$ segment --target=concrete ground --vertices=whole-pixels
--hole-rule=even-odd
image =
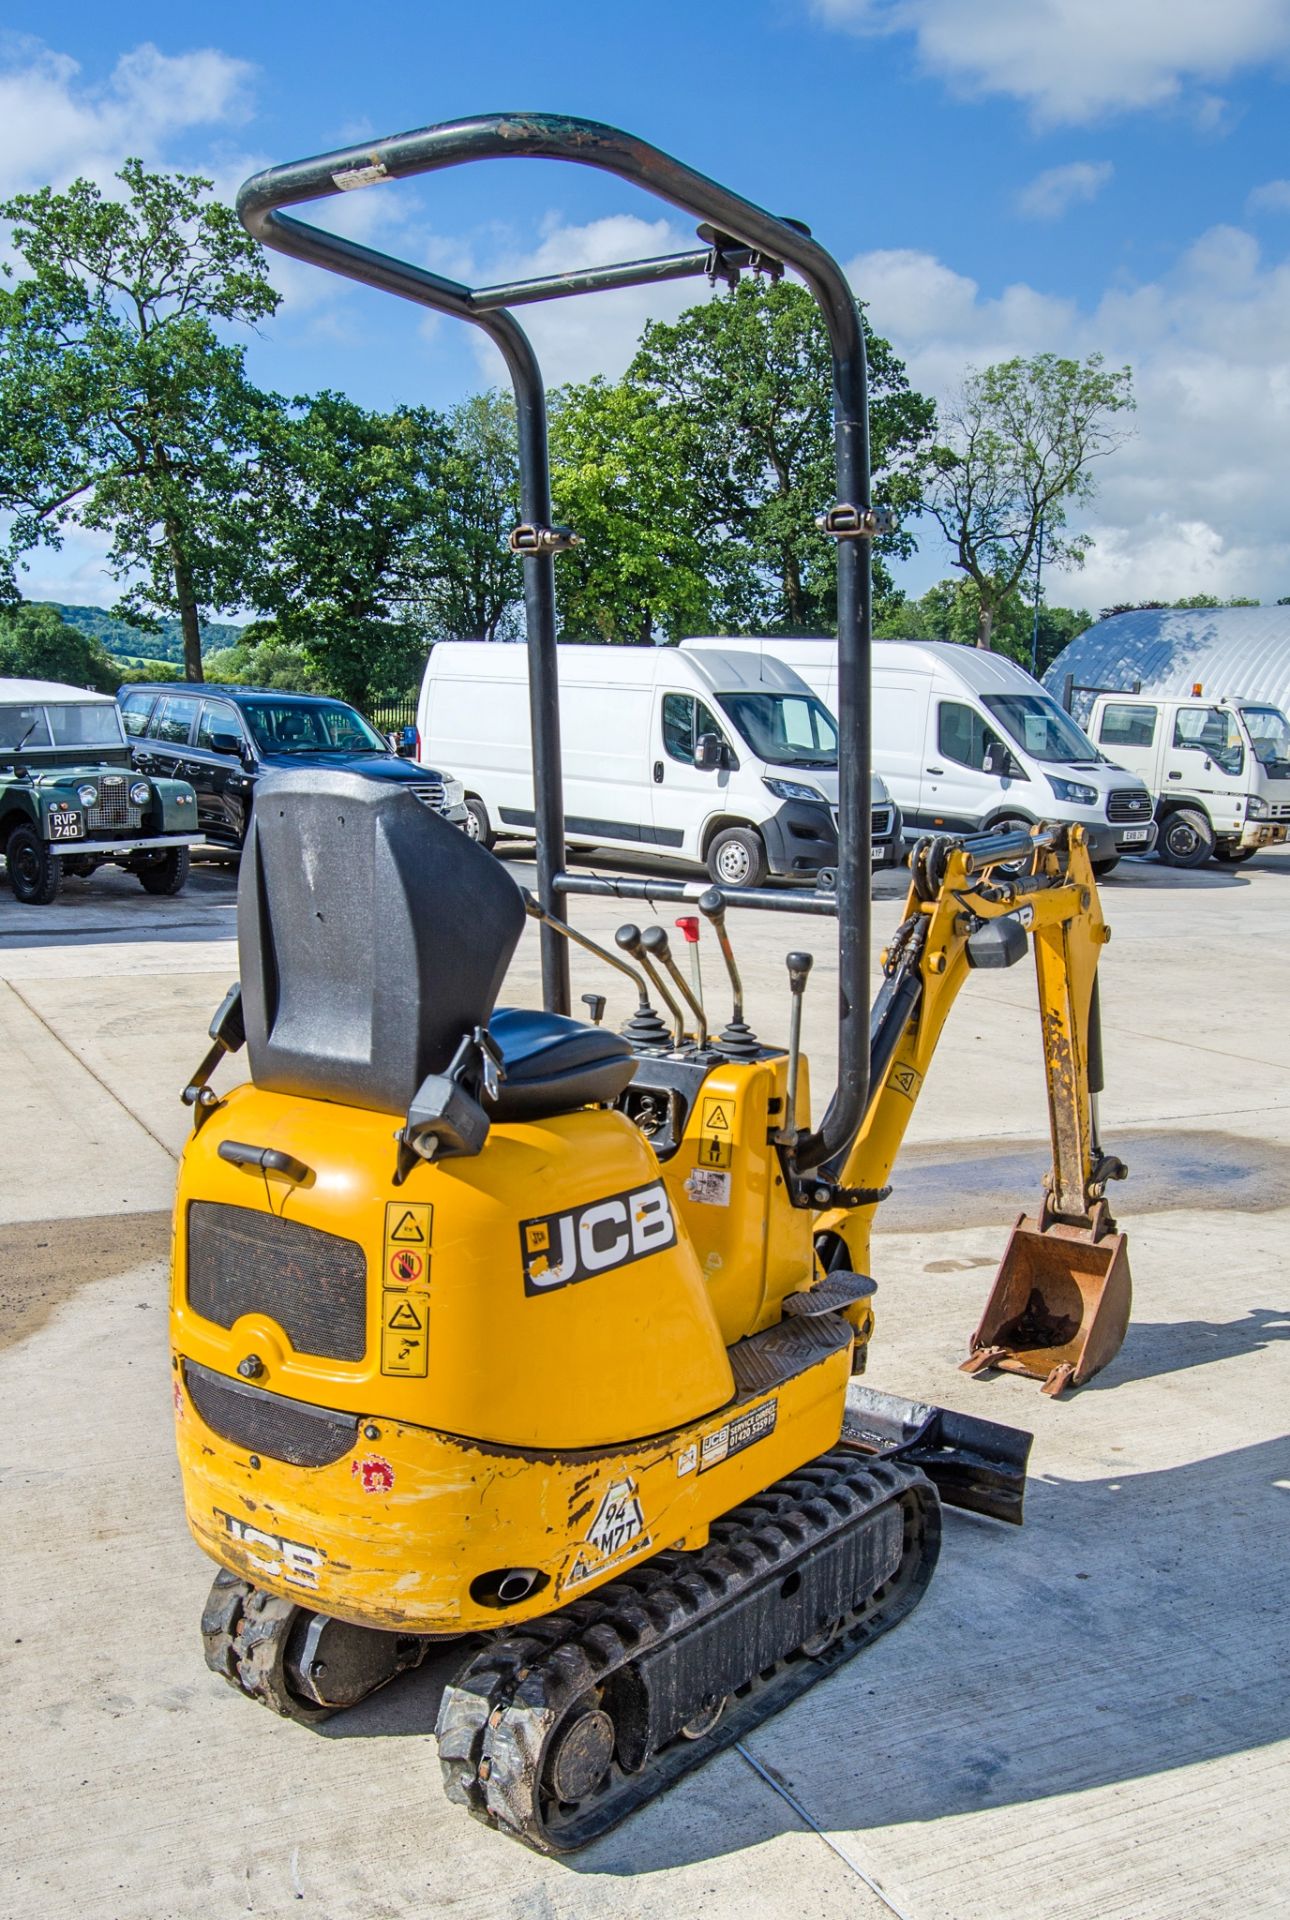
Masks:
[[[485,1831],[441,1798],[431,1727],[453,1652],[318,1731],[279,1722],[240,1699],[204,1670],[196,1625],[212,1570],[185,1533],[171,1442],[165,1312],[169,1196],[186,1117],[177,1099],[234,968],[232,876],[202,867],[180,900],[150,901],[123,875],[70,883],[55,909],[23,909],[0,887],[0,1490],[5,1602],[0,1642],[0,1911],[33,1920],[218,1920],[245,1913],[381,1920],[386,1916],[846,1916],[916,1920],[1248,1920],[1286,1913],[1290,1709],[1286,1645],[1290,1295],[1282,1263],[1290,1219],[1290,1032],[1286,1012],[1290,858],[1267,855],[1237,870],[1184,874],[1128,862],[1103,889],[1114,936],[1104,961],[1108,1142],[1132,1168],[1116,1202],[1131,1241],[1136,1313],[1123,1353],[1094,1384],[1058,1404],[1019,1378],[971,1382],[956,1371],[1014,1214],[1037,1197],[1045,1119],[1030,969],[974,977],[954,1013],[874,1243],[879,1315],[872,1383],[1029,1427],[1036,1433],[1024,1530],[952,1514],[931,1593],[908,1623],[616,1833],[567,1863],[543,1861]],[[818,953],[806,1017],[819,1093],[829,1087],[830,922],[732,915],[756,1027],[782,1036],[788,1012],[781,954],[800,944]],[[536,1004],[536,948],[527,938],[504,997]],[[900,883],[882,877],[874,917],[879,941],[899,919]],[[627,1012],[613,977],[579,962],[576,989],[609,991],[611,1019]],[[584,902],[578,924],[603,936],[630,910]]]

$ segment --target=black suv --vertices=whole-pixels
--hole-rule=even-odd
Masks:
[[[412,788],[418,799],[456,826],[467,820],[462,784],[449,776],[399,757],[353,707],[331,697],[276,692],[246,687],[156,683],[121,686],[118,698],[135,765],[142,772],[187,780],[196,791],[199,824],[208,841],[241,847],[246,832],[256,779],[262,771],[305,766],[336,767]]]

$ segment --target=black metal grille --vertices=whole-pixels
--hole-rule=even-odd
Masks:
[[[187,1303],[200,1315],[227,1329],[244,1313],[261,1313],[278,1323],[296,1351],[334,1359],[361,1360],[366,1352],[366,1261],[361,1247],[349,1240],[276,1216],[226,1204],[196,1201],[188,1209]]]
[[[98,780],[99,796],[95,805],[86,811],[87,833],[97,829],[114,828],[138,829],[142,823],[142,809],[129,801],[129,783],[125,777],[112,776]]]
[[[184,1367],[184,1379],[191,1401],[203,1422],[224,1439],[241,1448],[298,1466],[319,1467],[334,1463],[352,1449],[357,1439],[357,1418],[275,1395],[234,1381],[188,1361]]]
[[[1148,820],[1152,812],[1152,802],[1149,794],[1141,789],[1114,790],[1108,797],[1106,810],[1108,819],[1113,822]]]
[[[411,791],[424,805],[438,812],[443,811],[446,800],[446,791],[442,782],[414,786]]]
[[[879,807],[873,809],[871,815],[871,838],[879,841],[890,836],[893,826],[893,812],[891,808]]]

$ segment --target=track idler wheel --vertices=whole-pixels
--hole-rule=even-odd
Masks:
[[[242,1693],[287,1718],[312,1726],[355,1704],[402,1672],[420,1664],[430,1643],[426,1638],[351,1625],[256,1588],[224,1568],[217,1574],[201,1618],[206,1664]]]

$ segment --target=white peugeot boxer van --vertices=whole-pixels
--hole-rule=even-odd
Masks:
[[[788,665],[718,649],[688,655],[675,648],[566,644],[558,648],[561,742],[568,844],[649,851],[704,864],[712,879],[731,889],[756,887],[770,874],[806,881],[837,864],[837,732],[830,712]],[[490,844],[499,836],[531,837],[535,822],[530,740],[527,648],[511,643],[439,642],[430,654],[418,704],[419,757],[442,753],[464,785],[472,835]],[[873,795],[874,865],[893,865],[904,855],[898,812],[879,781]]]
[[[1140,777],[1107,760],[1043,687],[1017,664],[999,654],[948,642],[875,641],[871,677],[873,765],[886,783],[907,827],[926,832],[965,833],[1048,820],[1083,824],[1095,870],[1107,873],[1123,854],[1148,852],[1156,839],[1152,798]],[[832,710],[837,700],[837,654],[834,640],[778,638],[691,640],[681,645],[697,659],[710,647],[785,660]]]
[[[1284,842],[1290,829],[1290,723],[1275,705],[1228,699],[1181,699],[1113,691],[1095,697],[1088,729],[1100,746],[1144,780],[1155,797],[1161,860],[1178,867],[1196,867],[1211,857],[1230,864],[1250,858],[1258,849]]]

